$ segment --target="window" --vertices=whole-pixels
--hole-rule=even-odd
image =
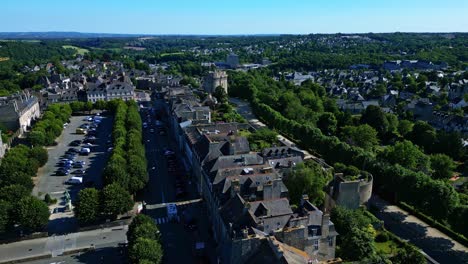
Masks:
[[[328,237],[328,241],[329,247],[333,247],[333,237]]]
[[[315,229],[312,229],[313,236],[317,236],[317,229],[313,228]]]
[[[318,240],[314,240],[314,250],[318,250],[319,246],[319,241]]]

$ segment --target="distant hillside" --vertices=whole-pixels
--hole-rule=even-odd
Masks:
[[[75,38],[118,38],[129,37],[150,36],[143,34],[122,34],[100,33],[92,33],[70,32],[0,32],[0,39],[52,39]]]

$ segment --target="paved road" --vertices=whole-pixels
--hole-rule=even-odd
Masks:
[[[178,158],[179,169],[184,172],[184,168],[181,158],[180,153],[177,153],[175,143],[171,137],[169,129],[167,131],[169,135],[160,135],[156,132],[151,134],[149,126],[144,132],[144,137],[148,162],[149,182],[145,194],[145,201],[147,205],[145,213],[154,218],[161,232],[163,246],[165,254],[164,259],[164,263],[195,263],[195,259],[193,255],[194,246],[196,241],[206,241],[209,252],[214,252],[208,232],[208,220],[202,203],[193,200],[200,198],[197,193],[195,184],[190,184],[188,178],[186,183],[188,195],[177,201],[175,191],[175,177],[167,171],[166,159],[163,154],[164,148],[168,147],[175,151]],[[173,202],[180,202],[184,204],[177,207],[181,221],[181,223],[173,223],[168,220],[165,204]],[[183,224],[185,214],[198,220],[198,231],[190,231],[185,228]],[[155,100],[154,105],[158,112],[162,112],[163,108],[163,100]],[[151,124],[154,128],[155,120],[152,116],[148,122],[146,115],[143,120]],[[163,122],[167,129],[167,117],[163,115]],[[214,254],[212,254],[212,263],[215,263]],[[183,202],[186,200],[192,202]]]
[[[436,229],[431,227],[427,224],[419,219],[411,215],[397,206],[390,204],[374,195],[370,200],[370,204],[379,207],[379,212],[377,215],[379,219],[384,220],[386,228],[398,236],[410,242],[423,250],[428,255],[440,263],[468,263],[468,250],[467,248]]]
[[[67,190],[70,194],[73,202],[78,192],[85,186],[75,186],[63,184],[66,180],[72,177],[72,175],[64,176],[58,176],[54,174],[57,169],[56,164],[70,147],[68,145],[71,141],[84,138],[84,135],[79,135],[75,133],[77,127],[84,123],[89,123],[83,120],[84,116],[74,116],[70,118],[70,124],[64,130],[61,135],[57,140],[58,144],[48,148],[49,159],[45,166],[39,169],[38,175],[35,179],[35,186],[33,190],[33,195],[43,197],[47,192],[59,202],[55,205],[51,206],[51,211],[57,208],[58,212],[51,215],[50,221],[48,227],[49,233],[59,234],[76,231],[77,224],[72,212],[64,212],[65,203],[64,200],[64,192]],[[96,146],[92,150],[91,154],[87,156],[77,156],[77,160],[82,160],[86,162],[85,168],[87,180],[93,180],[96,187],[102,186],[102,179],[101,175],[108,158],[106,143],[111,132],[112,126],[112,118],[104,117],[100,125],[98,130]]]
[[[114,251],[118,244],[126,242],[126,232],[128,228],[127,226],[120,226],[122,227],[107,228],[59,236],[53,236],[31,240],[22,241],[8,244],[2,244],[0,247],[0,263],[23,258],[50,254],[54,257],[58,256],[68,251],[79,249],[96,247],[98,249],[95,253],[91,252],[83,254],[86,258],[88,256],[92,258],[99,256],[98,260],[103,255],[109,255],[105,252]],[[47,263],[58,262],[55,258],[51,259],[47,259],[30,262],[33,263]],[[70,256],[58,257],[62,259],[70,258]],[[111,255],[107,258],[112,259],[113,255]]]

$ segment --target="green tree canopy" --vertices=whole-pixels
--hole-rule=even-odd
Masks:
[[[114,217],[120,214],[128,212],[132,207],[134,203],[129,193],[122,187],[116,183],[108,185],[103,189],[102,194],[103,200],[102,202],[103,210],[102,210],[104,214]]]
[[[388,162],[393,163],[397,163],[404,167],[414,170],[428,171],[429,167],[429,159],[418,147],[414,145],[408,140],[401,141],[392,146],[388,146],[384,151],[382,155]]]
[[[334,134],[337,128],[337,120],[334,114],[329,112],[325,112],[320,115],[318,120],[317,122],[317,126],[322,132],[323,133],[327,135],[331,135]]]
[[[454,171],[453,171],[456,167],[456,166],[452,159],[448,156],[444,154],[435,154],[430,156],[431,168],[433,170],[432,177],[436,179],[448,179],[452,177]]]
[[[78,196],[74,210],[75,210],[75,214],[77,218],[80,223],[87,224],[95,222],[99,218],[100,212],[100,196],[99,191],[93,188],[87,188],[82,190],[78,194]]]
[[[158,241],[146,238],[138,238],[133,245],[129,248],[129,257],[132,263],[137,263],[141,259],[147,260],[157,264],[161,263],[163,254],[162,247]]]
[[[364,125],[354,126],[345,126],[342,130],[343,137],[345,141],[349,144],[361,147],[367,150],[371,149],[375,146],[379,144],[379,141],[377,131],[369,125],[365,124]]]
[[[389,128],[389,124],[384,112],[382,110],[379,106],[369,105],[364,112],[361,117],[361,123],[363,124],[367,124],[374,128],[378,133],[381,137],[382,136],[387,132]]]
[[[7,230],[10,223],[10,215],[11,205],[9,202],[2,200],[0,200],[0,234],[6,231]]]
[[[50,213],[48,207],[44,201],[32,196],[28,196],[23,198],[19,201],[14,209],[15,211],[15,221],[24,229],[31,231],[35,231],[39,230],[43,228],[47,225]]]
[[[288,189],[290,198],[292,203],[297,205],[300,201],[303,194],[307,194],[309,198],[312,203],[318,205],[323,204],[325,196],[325,194],[323,190],[327,182],[327,176],[322,170],[319,164],[315,163],[311,163],[307,166],[304,164],[299,164],[295,167],[293,171],[288,177],[285,183]]]

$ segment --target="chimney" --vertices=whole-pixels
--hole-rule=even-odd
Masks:
[[[274,179],[272,183],[272,199],[276,199],[281,197],[281,184],[282,180],[280,179]]]
[[[245,239],[249,238],[248,237],[248,229],[246,228],[244,229],[242,229],[242,237]]]
[[[303,194],[301,198],[300,205],[302,207],[303,207],[305,202],[307,201],[308,203],[309,199],[309,198],[307,194]]]
[[[273,185],[271,181],[267,182],[263,185],[263,200],[268,200],[273,199]]]
[[[235,179],[231,180],[231,198],[236,197],[234,196],[237,196],[235,195],[240,193],[240,184],[239,179]]]
[[[322,215],[321,230],[321,236],[324,237],[328,237],[329,235],[329,229],[330,215],[325,213]]]

